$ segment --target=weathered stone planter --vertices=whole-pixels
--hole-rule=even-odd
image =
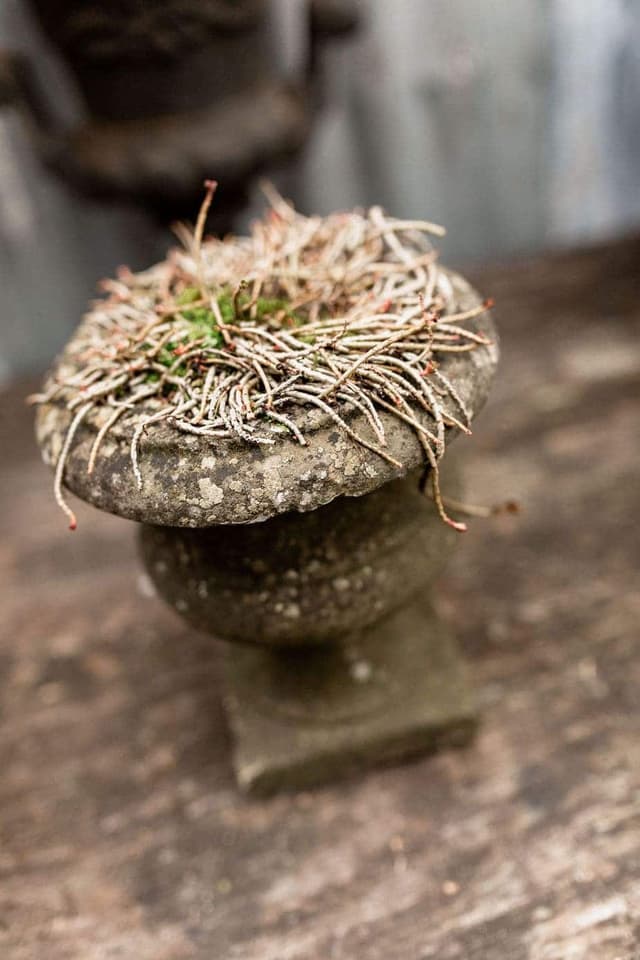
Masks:
[[[383,415],[389,452],[404,465],[402,472],[355,442],[321,412],[297,412],[309,444],[303,448],[287,435],[267,450],[234,440],[213,443],[158,424],[145,437],[141,454],[142,488],[138,490],[129,460],[131,425],[116,425],[106,439],[92,476],[86,470],[91,444],[101,422],[90,420],[78,429],[65,471],[65,486],[100,508],[141,522],[142,560],[161,595],[194,626],[228,642],[226,703],[235,743],[234,763],[240,787],[257,792],[304,786],[374,762],[389,761],[448,743],[464,743],[473,729],[475,712],[454,643],[429,606],[428,588],[459,536],[441,522],[432,503],[421,494],[417,484],[424,455],[413,431],[391,415]],[[447,355],[442,367],[474,415],[486,399],[498,357],[494,344],[467,353]],[[56,462],[70,417],[67,409],[52,402],[38,411],[37,436],[47,462]],[[460,310],[478,305],[479,297],[461,278],[451,275]],[[478,326],[495,340],[492,320],[484,313]],[[369,428],[356,414],[350,420],[365,437]]]

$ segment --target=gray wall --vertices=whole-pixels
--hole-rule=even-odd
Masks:
[[[450,229],[445,252],[457,259],[504,256],[565,243],[579,243],[614,234],[640,223],[640,0],[367,0],[369,28],[354,48],[333,53],[326,73],[331,92],[329,108],[316,129],[300,179],[300,193],[307,207],[326,211],[337,206],[381,201],[396,213],[424,215],[442,222]]]
[[[442,252],[455,261],[503,257],[566,244],[584,243],[636,227],[640,216],[640,0],[362,0],[366,24],[358,39],[327,51],[324,66],[325,102],[306,153],[294,170],[280,177],[284,189],[307,211],[327,212],[335,208],[381,201],[393,213],[437,219],[450,229]],[[81,202],[39,167],[20,118],[0,109],[0,379],[42,367],[72,329],[97,279],[125,261],[136,268],[159,256],[171,237],[159,234],[135,211]],[[294,76],[303,58],[301,0],[273,0],[283,66]],[[28,47],[40,43],[20,0],[0,0],[1,44]],[[39,45],[38,58],[70,117],[75,106],[58,67]]]

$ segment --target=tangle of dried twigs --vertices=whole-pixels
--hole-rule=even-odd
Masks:
[[[439,358],[448,353],[470,351],[489,341],[463,324],[491,306],[486,303],[464,313],[453,311],[451,284],[426,236],[444,232],[432,223],[388,218],[379,207],[324,217],[302,217],[269,186],[264,187],[271,205],[266,217],[252,226],[250,237],[202,241],[206,215],[216,185],[210,181],[194,234],[180,228],[185,250],[171,252],[166,261],[140,274],[121,269],[117,279],[103,283],[108,297],[93,309],[78,338],[73,372],[55,379],[44,393],[32,397],[33,403],[64,402],[73,416],[56,466],[55,496],[74,528],[76,520],[62,493],[65,463],[77,428],[94,409],[105,406],[111,411],[93,442],[87,469],[91,474],[105,436],[120,417],[135,410],[140,414],[131,438],[131,464],[138,484],[145,482],[139,454],[140,438],[155,423],[166,420],[174,429],[215,441],[232,436],[249,444],[273,445],[287,431],[302,445],[307,442],[295,415],[296,407],[318,407],[354,440],[400,468],[401,464],[388,453],[380,410],[392,413],[415,430],[430,468],[431,495],[443,520],[458,530],[466,527],[448,516],[440,493],[438,463],[444,453],[447,426],[470,433],[470,414],[453,384],[439,368]],[[360,411],[371,428],[371,439],[359,435],[345,420],[344,411],[350,407]]]

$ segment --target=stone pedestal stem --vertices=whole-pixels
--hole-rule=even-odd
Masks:
[[[430,583],[450,553],[457,536],[440,521],[433,506],[420,492],[416,473],[361,497],[341,497],[309,513],[288,513],[260,523],[193,529],[144,525],[140,528],[143,561],[161,596],[195,626],[231,643],[226,656],[227,693],[226,704],[235,740],[234,761],[239,785],[252,792],[305,786],[371,764],[431,749],[444,742],[462,742],[470,735],[475,715],[453,642],[434,615],[428,597]]]

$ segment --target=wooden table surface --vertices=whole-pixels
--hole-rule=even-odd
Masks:
[[[35,452],[23,384],[2,396],[0,708],[0,957],[4,960],[401,960],[629,960],[640,957],[640,482],[640,238],[605,248],[477,271],[472,279],[498,302],[504,356],[498,384],[472,438],[456,442],[465,455],[469,498],[480,502],[515,496],[523,502],[523,514],[475,522],[439,584],[439,608],[461,639],[482,704],[484,723],[474,746],[314,792],[259,802],[240,799],[232,781],[214,645],[189,631],[153,594],[137,560],[133,525],[80,506],[78,531],[71,536],[51,497],[51,479]]]

